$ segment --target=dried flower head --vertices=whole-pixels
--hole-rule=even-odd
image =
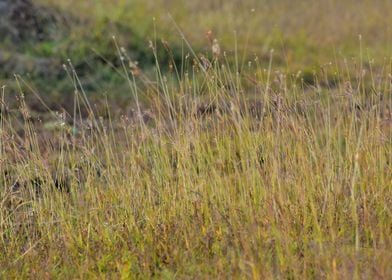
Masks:
[[[211,43],[212,43],[214,38],[213,37],[213,33],[210,29],[208,32],[207,30],[206,37],[211,45]]]
[[[138,62],[136,61],[134,62],[130,60],[129,63],[130,72],[135,76],[139,76],[141,73],[141,71],[138,65]]]
[[[215,58],[219,58],[219,57],[221,53],[221,49],[219,43],[217,39],[214,39],[212,45],[212,52]]]

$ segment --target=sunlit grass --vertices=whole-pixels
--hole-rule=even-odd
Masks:
[[[155,79],[135,71],[135,65],[129,62],[125,50],[117,49],[123,63],[119,70],[129,85],[129,96],[135,100],[134,110],[126,114],[109,110],[99,115],[86,96],[71,61],[65,67],[74,86],[74,111],[64,114],[52,112],[52,128],[33,119],[23,97],[33,92],[24,83],[23,78],[16,76],[20,89],[20,108],[16,111],[1,102],[1,159],[0,220],[0,276],[8,278],[91,278],[95,277],[130,278],[328,278],[332,279],[389,277],[391,273],[392,204],[391,139],[391,70],[388,64],[380,70],[365,69],[361,60],[356,63],[354,77],[342,65],[328,65],[336,76],[314,77],[311,85],[306,84],[301,75],[274,69],[272,52],[269,67],[264,68],[256,58],[239,72],[239,66],[224,61],[238,61],[238,54],[228,60],[225,53],[207,63],[199,56],[185,56],[182,66],[165,73],[156,64]],[[2,96],[8,95],[7,88],[3,88]]]

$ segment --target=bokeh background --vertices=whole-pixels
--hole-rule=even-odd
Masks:
[[[136,0],[97,1],[93,0],[78,1],[72,0],[0,0],[0,82],[12,88],[15,83],[14,74],[20,74],[32,84],[46,97],[55,98],[57,102],[65,98],[72,86],[61,66],[70,59],[78,72],[87,92],[92,95],[109,91],[111,97],[120,98],[124,96],[121,84],[127,83],[116,74],[115,68],[119,66],[119,56],[112,37],[116,36],[117,45],[125,48],[132,60],[137,61],[140,68],[147,72],[155,65],[155,58],[149,46],[150,41],[157,45],[158,58],[163,70],[168,69],[168,54],[161,42],[167,42],[171,49],[175,60],[179,63],[190,50],[184,42],[184,37],[197,55],[207,53],[211,50],[205,33],[211,30],[225,52],[237,57],[241,67],[245,67],[248,61],[257,57],[261,64],[269,64],[270,49],[274,49],[274,67],[282,67],[292,72],[301,70],[304,76],[312,76],[322,65],[359,56],[361,46],[366,60],[374,59],[381,65],[386,57],[390,56],[392,48],[392,2],[387,0],[334,0],[320,1],[304,0],[298,1],[280,0],[246,1],[228,0],[224,1]]]

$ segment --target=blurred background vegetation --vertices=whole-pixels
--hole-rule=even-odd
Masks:
[[[273,62],[275,68],[283,68],[294,73],[301,70],[305,80],[311,80],[313,73],[320,70],[320,66],[358,56],[360,47],[359,34],[361,34],[365,60],[372,59],[381,63],[391,56],[392,44],[392,31],[390,21],[392,17],[392,2],[387,0],[338,0],[316,1],[310,0],[292,1],[288,0],[208,1],[161,0],[87,0],[83,1],[69,0],[19,0],[9,2],[20,4],[15,8],[20,17],[12,22],[0,23],[3,31],[0,43],[0,82],[11,87],[14,83],[14,73],[20,74],[34,86],[45,96],[62,100],[68,91],[72,90],[72,85],[61,67],[70,58],[82,81],[86,91],[91,94],[105,92],[119,99],[125,90],[126,82],[115,70],[121,64],[113,39],[114,35],[119,46],[124,48],[145,72],[151,70],[155,62],[153,53],[149,45],[150,41],[157,45],[158,59],[163,68],[167,70],[170,56],[160,42],[167,42],[173,54],[174,61],[180,63],[189,51],[176,25],[182,30],[183,34],[197,55],[210,53],[210,46],[205,33],[211,30],[225,52],[232,58],[237,57],[240,67],[246,66],[248,62],[256,57],[261,64],[268,65],[271,49],[275,49]],[[22,34],[9,36],[9,30],[3,28],[6,24],[14,26]],[[34,19],[30,22],[19,13],[29,14]],[[120,85],[124,83],[124,91]]]

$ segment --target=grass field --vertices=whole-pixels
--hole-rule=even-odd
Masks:
[[[72,20],[70,35],[32,46],[20,44],[19,52],[61,59],[62,74],[55,77],[34,75],[5,73],[0,92],[0,278],[55,279],[151,279],[392,279],[392,87],[391,28],[388,24],[392,4],[388,1],[268,1],[183,1],[62,1],[39,0]]]

